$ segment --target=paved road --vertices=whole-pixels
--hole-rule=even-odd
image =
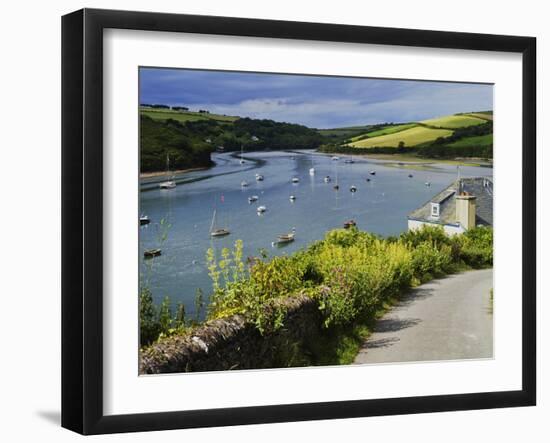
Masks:
[[[373,332],[356,357],[355,364],[394,362],[489,358],[493,357],[493,318],[490,306],[490,290],[493,286],[493,274],[492,269],[467,272],[432,281],[415,288],[399,302],[396,306],[377,322]]]

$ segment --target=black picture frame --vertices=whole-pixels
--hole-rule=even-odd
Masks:
[[[207,16],[83,9],[64,16],[62,20],[62,426],[83,434],[94,434],[281,422],[525,406],[536,404],[536,38],[417,30]],[[312,403],[106,416],[103,412],[102,274],[103,258],[102,202],[103,152],[102,144],[103,130],[103,31],[108,28],[307,40],[507,52],[521,54],[523,67],[522,140],[523,229],[522,288],[522,389],[514,391]]]

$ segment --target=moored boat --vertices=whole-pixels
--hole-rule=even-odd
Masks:
[[[161,255],[161,249],[157,248],[153,248],[155,249],[149,249],[144,251],[144,258],[151,258],[156,257]]]
[[[345,222],[344,223],[344,228],[347,229],[351,228],[356,226],[356,224],[355,220],[351,219]]]
[[[267,207],[262,205],[262,206],[257,207],[257,213],[259,214],[263,213],[267,211]]]
[[[167,180],[164,181],[159,184],[160,189],[172,189],[176,187],[176,183],[173,176],[170,176],[170,167],[169,156],[167,153],[167,163],[166,172]]]
[[[278,235],[276,241],[272,242],[272,246],[282,245],[290,243],[294,241],[295,239],[295,228],[292,228],[292,230],[290,233]]]
[[[256,195],[255,195],[248,197],[248,202],[251,203],[252,203],[258,200],[260,198]]]
[[[139,219],[140,225],[146,225],[150,223],[150,220],[148,216],[146,215],[141,215]]]

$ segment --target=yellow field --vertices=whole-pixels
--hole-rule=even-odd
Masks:
[[[449,137],[454,131],[445,129],[435,129],[419,126],[408,129],[399,132],[366,139],[357,141],[350,144],[352,146],[359,148],[388,147],[397,147],[402,140],[405,144],[405,147],[412,147],[427,142],[433,141],[440,137]]]
[[[466,114],[466,115],[479,118],[485,120],[489,121],[493,121],[493,114],[483,113],[468,113],[470,114]]]
[[[439,128],[446,128],[453,129],[470,126],[479,125],[485,123],[486,119],[474,117],[470,115],[453,115],[437,118],[421,121],[420,123],[431,126]]]

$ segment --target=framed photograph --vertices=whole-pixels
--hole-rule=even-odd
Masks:
[[[64,16],[62,22],[62,242],[62,426],[83,434],[94,434],[536,405],[536,397],[536,208],[535,147],[536,121],[536,39],[523,37],[218,17],[84,9]]]

